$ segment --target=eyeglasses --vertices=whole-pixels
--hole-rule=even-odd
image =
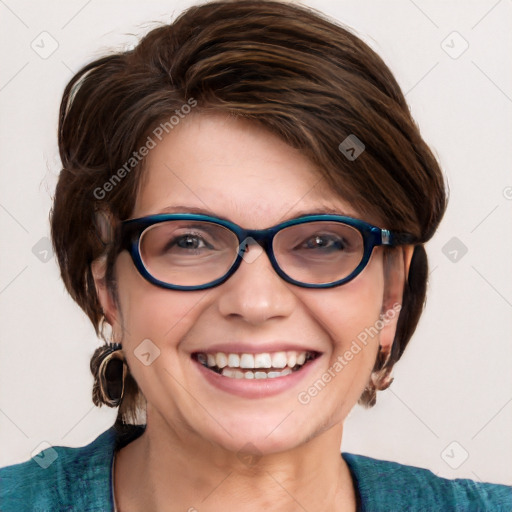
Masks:
[[[121,247],[128,250],[137,269],[147,281],[163,288],[186,291],[207,289],[220,285],[233,275],[243,261],[252,261],[251,251],[261,251],[257,244],[265,251],[276,273],[288,283],[307,288],[329,288],[344,284],[355,278],[367,265],[374,247],[382,245],[393,246],[415,242],[413,236],[405,233],[395,233],[349,217],[325,214],[302,216],[263,230],[247,230],[229,221],[205,215],[195,214],[160,214],[122,221]]]

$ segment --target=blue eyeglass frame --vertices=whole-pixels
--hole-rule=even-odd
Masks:
[[[406,233],[399,233],[380,228],[361,220],[345,216],[326,214],[305,215],[278,224],[270,228],[259,230],[247,230],[232,222],[207,215],[199,214],[159,214],[122,221],[121,226],[121,250],[127,249],[139,273],[148,281],[157,286],[168,289],[184,291],[192,291],[208,289],[222,284],[234,274],[241,264],[247,243],[243,245],[248,238],[255,240],[265,251],[276,273],[287,282],[305,288],[330,288],[342,285],[350,281],[360,274],[368,263],[374,247],[379,246],[395,246],[414,243],[415,239],[413,235]],[[187,286],[170,284],[156,278],[149,273],[142,260],[139,248],[140,239],[145,229],[156,224],[173,220],[180,220],[203,221],[223,226],[231,231],[236,235],[239,242],[239,248],[237,258],[227,272],[222,276],[206,284]],[[273,249],[273,239],[279,231],[288,227],[316,221],[328,221],[342,223],[356,229],[363,235],[364,250],[362,260],[353,272],[346,277],[337,281],[319,284],[303,283],[288,276],[280,267],[275,257]]]

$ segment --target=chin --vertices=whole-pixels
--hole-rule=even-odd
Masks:
[[[204,438],[209,439],[226,450],[239,454],[248,453],[254,455],[269,455],[294,449],[308,439],[315,436],[315,431],[305,418],[301,422],[297,416],[297,412],[290,408],[288,413],[284,407],[280,411],[273,413],[266,413],[262,411],[254,412],[242,415],[235,413],[230,417],[223,416],[224,420],[220,421],[222,428],[215,422],[215,430],[208,433],[203,431],[201,434]]]

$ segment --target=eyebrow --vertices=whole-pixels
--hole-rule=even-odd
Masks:
[[[340,209],[324,206],[316,208],[305,210],[301,210],[297,212],[294,212],[294,217],[299,216],[314,215],[323,214],[327,214],[352,217],[352,215]]]
[[[206,215],[233,222],[232,220],[206,208],[193,206],[177,205],[168,206],[156,213],[189,213]],[[316,208],[304,210],[295,211],[290,215],[285,215],[285,217],[278,222],[282,222],[299,217],[310,215],[327,214],[351,217],[355,216],[338,209],[326,206],[321,206]]]
[[[182,205],[175,205],[173,206],[169,206],[164,208],[158,212],[158,214],[163,213],[185,213],[198,214],[210,216],[218,218],[224,220],[231,220],[214,212],[206,208],[198,207],[194,207]]]

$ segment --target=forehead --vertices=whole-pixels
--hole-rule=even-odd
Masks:
[[[137,197],[133,217],[178,210],[180,206],[201,209],[236,222],[246,227],[262,228],[306,212],[329,212],[357,216],[356,211],[329,187],[313,163],[297,150],[254,122],[221,114],[193,114],[184,119],[160,140],[155,140],[156,145],[149,153],[145,163],[144,178]]]

